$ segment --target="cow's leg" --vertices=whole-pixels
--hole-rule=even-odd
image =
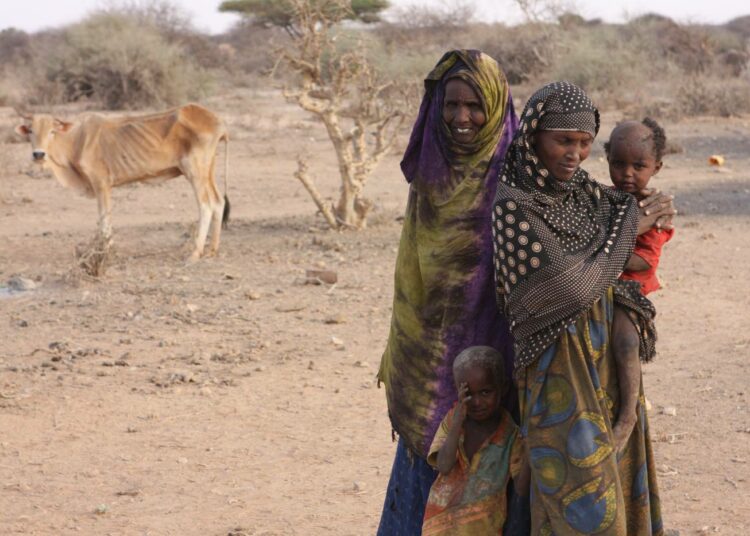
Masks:
[[[111,241],[112,237],[111,210],[111,190],[107,188],[103,188],[96,191],[99,218],[98,221],[98,230],[100,237],[106,241],[107,243]]]
[[[212,211],[208,189],[206,187],[205,180],[201,180],[200,168],[191,162],[183,168],[183,172],[190,182],[193,187],[198,205],[199,213],[199,221],[195,236],[195,247],[187,262],[195,262],[200,258],[203,252],[212,215]]]
[[[211,240],[208,255],[213,256],[218,252],[222,227],[222,220],[225,202],[224,197],[219,193],[215,179],[215,157],[213,157],[208,169],[209,176],[208,181],[208,188],[210,191],[212,213],[211,232]]]

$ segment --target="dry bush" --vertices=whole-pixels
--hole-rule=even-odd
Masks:
[[[14,64],[23,61],[29,61],[31,58],[31,40],[29,34],[20,30],[13,28],[8,28],[0,31],[0,68],[10,64]]]
[[[14,104],[26,90],[30,81],[28,76],[16,71],[30,64],[34,57],[33,53],[31,36],[25,32],[12,28],[0,31],[0,106],[6,106]]]
[[[677,97],[672,111],[672,116],[717,115],[723,117],[736,116],[750,111],[750,93],[747,88],[750,81],[746,78],[734,80],[720,80],[710,77],[694,77],[681,84],[677,92]]]
[[[653,63],[643,51],[620,38],[615,28],[608,26],[600,26],[584,32],[567,32],[561,41],[557,56],[548,71],[551,79],[566,79],[582,87],[588,92],[611,99],[620,97],[632,91],[655,74],[652,67]],[[616,54],[607,51],[617,50]]]
[[[743,38],[746,39],[750,38],[750,15],[734,18],[723,26],[727,29],[737,34]]]
[[[31,95],[30,91],[36,94],[35,101],[42,101],[46,102],[55,101],[59,94],[51,88],[44,76],[45,72],[45,65],[39,60],[49,51],[60,47],[62,41],[59,32],[41,32],[37,34],[29,34],[10,28],[0,32],[0,105],[16,105],[27,102]]]
[[[420,46],[423,52],[434,52],[434,48],[443,49],[466,32],[466,27],[472,23],[475,13],[475,7],[472,2],[457,0],[456,1],[428,7],[423,5],[409,5],[390,9],[388,20],[380,24],[377,29],[377,33],[387,48],[389,53],[394,55]],[[429,46],[430,50],[424,50],[424,46]]]
[[[185,34],[196,33],[188,13],[178,5],[168,0],[108,0],[98,11],[102,15],[122,16],[136,21],[138,25],[154,28],[164,37],[171,42],[178,40]]]
[[[105,8],[100,9],[99,13],[128,18],[136,21],[139,26],[155,29],[167,42],[180,48],[184,57],[189,58],[191,62],[204,69],[227,68],[230,58],[222,52],[218,41],[212,37],[198,31],[194,26],[188,13],[180,6],[169,0],[110,0]]]
[[[476,47],[486,52],[499,62],[510,84],[514,85],[530,82],[538,82],[548,79],[550,68],[554,61],[560,38],[560,32],[556,26],[542,23],[530,23],[508,27],[501,25],[474,25],[470,32],[476,39]]]
[[[712,49],[709,37],[706,31],[697,26],[686,26],[680,25],[666,17],[653,14],[647,14],[631,20],[624,28],[630,40],[640,43],[650,54],[651,58],[661,58],[673,63],[689,74],[705,72],[712,62]]]
[[[47,73],[47,80],[63,87],[65,101],[74,101],[84,97],[95,99],[110,109],[138,108],[177,104],[191,98],[197,98],[207,90],[207,75],[194,65],[177,45],[168,43],[155,27],[143,26],[134,18],[116,14],[102,13],[91,16],[88,20],[67,29],[65,46],[52,58]]]
[[[233,49],[234,53],[228,53],[233,57],[229,60],[231,69],[254,75],[266,75],[273,68],[276,58],[273,52],[276,48],[290,45],[290,37],[283,29],[276,27],[266,27],[260,26],[248,20],[243,20],[232,28],[225,34],[220,37],[220,41]]]
[[[77,267],[85,274],[91,277],[99,278],[104,276],[113,258],[112,239],[98,233],[87,243],[78,245],[75,250]]]

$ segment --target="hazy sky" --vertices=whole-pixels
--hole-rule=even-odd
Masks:
[[[600,0],[571,0],[585,18],[599,18],[614,22],[646,12],[656,12],[670,17],[680,22],[694,22],[723,23],[737,16],[750,14],[748,3],[735,0],[628,0],[616,2],[604,2]],[[79,20],[91,10],[104,5],[111,4],[113,0],[29,0],[22,2],[15,0],[0,0],[0,29],[14,27],[31,32],[41,29],[62,25]],[[236,15],[220,13],[216,10],[221,0],[171,0],[175,4],[181,6],[191,15],[196,28],[213,33],[221,33],[239,19]],[[474,0],[479,20],[500,20],[512,23],[520,21],[521,17],[512,0]],[[456,0],[392,0],[392,5],[419,4],[436,6]]]

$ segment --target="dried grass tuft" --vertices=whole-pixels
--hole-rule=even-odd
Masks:
[[[113,251],[111,238],[106,238],[98,234],[86,244],[79,244],[76,248],[76,256],[77,268],[87,275],[94,278],[100,278],[104,276],[107,269],[110,265],[114,255]]]

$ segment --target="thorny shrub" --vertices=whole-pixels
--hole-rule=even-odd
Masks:
[[[100,14],[70,28],[66,33],[65,45],[51,59],[47,67],[47,80],[61,87],[64,100],[74,101],[84,97],[95,99],[110,109],[134,108],[177,104],[191,98],[198,98],[207,89],[207,80],[204,74],[183,52],[179,46],[168,43],[155,27],[139,26],[138,21],[129,17],[113,14]]]

